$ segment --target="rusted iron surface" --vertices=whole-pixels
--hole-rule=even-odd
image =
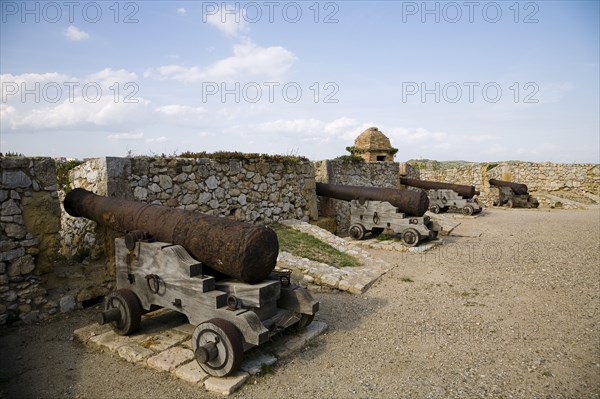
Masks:
[[[406,178],[400,178],[401,184],[409,186],[416,187],[427,190],[431,190],[444,189],[453,190],[462,197],[468,199],[472,198],[476,195],[480,195],[480,192],[476,190],[474,186],[454,184],[448,183]]]
[[[226,275],[250,283],[257,283],[267,278],[276,265],[278,251],[278,241],[275,232],[269,228],[207,215],[201,213],[181,210],[159,205],[149,204],[121,199],[99,196],[83,189],[78,188],[69,192],[64,201],[64,209],[72,216],[86,218],[123,233],[136,230],[142,230],[152,235],[156,240],[181,245],[194,257],[208,267]]]
[[[367,187],[359,186],[336,185],[321,183],[316,183],[316,194],[325,197],[348,201],[357,200],[362,203],[367,200],[388,202],[399,209],[400,211],[413,216],[421,216],[427,211],[429,204],[429,200],[425,192],[414,190],[400,190],[392,188]]]
[[[507,187],[511,188],[516,195],[524,195],[528,194],[528,187],[524,184],[507,181],[500,180],[494,179],[490,179],[489,184],[496,187]]]

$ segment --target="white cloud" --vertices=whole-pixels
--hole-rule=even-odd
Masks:
[[[161,137],[147,139],[146,142],[149,143],[163,143],[168,141],[168,138],[164,136],[159,136]]]
[[[89,34],[81,30],[73,25],[72,25],[65,29],[64,34],[66,38],[70,40],[77,41],[85,40],[90,38]]]
[[[127,133],[111,134],[107,136],[108,139],[112,141],[122,141],[135,140],[139,140],[143,138],[144,134],[140,132],[136,132],[138,133]]]
[[[393,144],[394,142],[399,143],[408,143],[413,144],[422,143],[439,144],[443,140],[447,140],[449,135],[445,132],[432,132],[424,128],[393,128],[387,129],[383,127],[379,129],[389,137]]]
[[[255,125],[253,131],[261,133],[315,133],[320,131],[322,132],[325,126],[325,122],[315,119],[278,120],[262,123]]]
[[[324,131],[325,133],[335,135],[344,134],[342,133],[351,130],[355,130],[359,127],[359,122],[354,119],[346,117],[341,117],[331,122],[325,126]]]
[[[115,102],[112,96],[103,96],[96,102],[91,102],[83,97],[76,97],[73,102],[66,100],[60,104],[50,107],[41,107],[25,112],[11,112],[7,122],[11,129],[45,130],[52,129],[103,126],[115,126],[147,120],[147,107],[150,102],[142,100],[137,103],[125,103],[122,97]]]
[[[229,81],[238,79],[242,77],[259,76],[272,79],[280,78],[289,70],[297,58],[293,53],[283,47],[278,46],[264,47],[259,46],[249,39],[245,39],[240,43],[234,45],[233,50],[234,55],[216,62],[204,68],[199,66],[188,67],[177,65],[169,65],[147,70],[143,76],[161,80],[175,80],[185,82],[208,81],[214,80],[219,81]]]
[[[45,130],[69,128],[86,128],[102,126],[116,126],[146,121],[150,116],[149,101],[137,96],[137,75],[124,69],[116,70],[106,68],[82,79],[68,76],[60,73],[28,74],[15,75],[7,74],[1,75],[3,95],[2,114],[2,126],[11,130]],[[29,94],[23,99],[20,93],[22,87],[29,91],[35,89],[40,100]],[[20,90],[15,94],[11,94],[15,87]]]
[[[86,76],[84,80],[89,83],[98,83],[103,88],[105,88],[114,93],[118,90],[127,91],[125,94],[132,92],[135,87],[129,88],[124,86],[128,83],[134,83],[138,78],[137,74],[133,72],[130,72],[124,69],[114,70],[110,68],[106,68],[98,72]],[[115,85],[116,82],[118,85],[118,89]]]
[[[4,128],[1,130],[10,129],[15,129],[15,123],[17,112],[16,108],[7,104],[0,104],[0,125]]]
[[[181,7],[177,9],[177,13],[184,16],[187,15],[187,10],[185,8]]]
[[[275,137],[284,137],[291,143],[308,142],[320,145],[328,145],[335,142],[340,149],[353,144],[356,137],[369,127],[376,126],[391,140],[392,146],[402,148],[405,143],[412,148],[421,148],[437,150],[446,150],[452,148],[453,143],[448,133],[444,132],[433,132],[423,128],[388,127],[371,121],[363,122],[344,116],[330,121],[326,121],[314,118],[304,119],[282,119],[251,125],[243,125],[233,126],[226,130],[227,134],[242,131],[249,136],[268,135]]]
[[[58,85],[63,89],[67,90],[69,88],[63,84],[66,82],[78,82],[77,78],[70,77],[67,75],[54,72],[41,74],[33,73],[19,74],[21,75],[3,74],[0,75],[0,85],[1,103],[15,102],[19,103],[32,102],[36,102],[34,94],[24,94],[27,93],[37,93],[39,98],[38,102],[43,100],[44,85],[49,85],[53,86]]]
[[[489,146],[485,149],[485,153],[496,156],[502,154],[506,153],[508,149],[509,148],[504,145],[495,143]]]
[[[266,134],[277,134],[301,137],[304,141],[311,140],[322,142],[328,142],[334,140],[349,140],[354,138],[368,127],[372,126],[372,123],[361,123],[351,118],[345,117],[341,117],[329,122],[313,118],[307,119],[282,119],[258,124],[249,127],[248,131],[251,133]]]
[[[473,142],[478,143],[482,142],[495,140],[496,138],[495,136],[487,134],[480,134],[478,135],[468,135],[461,137],[464,139]]]
[[[231,4],[221,3],[217,10],[205,15],[206,22],[218,29],[227,36],[232,37],[238,36],[241,33],[245,33],[249,31],[249,29],[243,15],[243,10],[240,6],[240,3],[236,2],[235,4]]]
[[[187,116],[200,115],[205,113],[208,111],[202,107],[193,107],[185,105],[166,105],[156,108],[156,112],[157,111],[167,116]]]

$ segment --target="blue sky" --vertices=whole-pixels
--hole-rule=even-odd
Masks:
[[[33,155],[77,157],[171,154],[186,151],[232,151],[303,155],[316,161],[346,154],[345,150],[364,129],[377,125],[399,150],[396,161],[418,158],[445,160],[492,161],[510,160],[599,163],[599,97],[599,1],[485,2],[340,1],[336,2],[198,2],[186,1],[30,2],[2,0],[0,12],[1,150]]]

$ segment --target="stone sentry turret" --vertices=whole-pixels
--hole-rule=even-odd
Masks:
[[[379,131],[377,127],[370,127],[362,133],[356,138],[354,146],[345,148],[353,155],[358,156],[369,162],[393,162],[394,156],[398,150],[392,147],[389,138]]]

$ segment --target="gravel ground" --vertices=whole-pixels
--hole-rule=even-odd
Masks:
[[[233,396],[241,398],[365,398],[422,397],[426,398],[505,397],[531,398],[546,397],[600,398],[600,211],[509,210],[491,209],[476,219],[463,219],[455,232],[465,237],[445,237],[445,245],[425,254],[403,254],[369,250],[372,254],[398,266],[381,278],[363,296],[340,293],[315,293],[322,306],[317,318],[329,324],[329,330],[307,349],[279,363],[272,374],[254,378]],[[0,330],[0,397],[156,398],[219,397],[168,376],[130,364],[110,354],[87,348],[72,340],[73,329],[92,323],[92,309],[60,316],[44,325],[13,327]]]

